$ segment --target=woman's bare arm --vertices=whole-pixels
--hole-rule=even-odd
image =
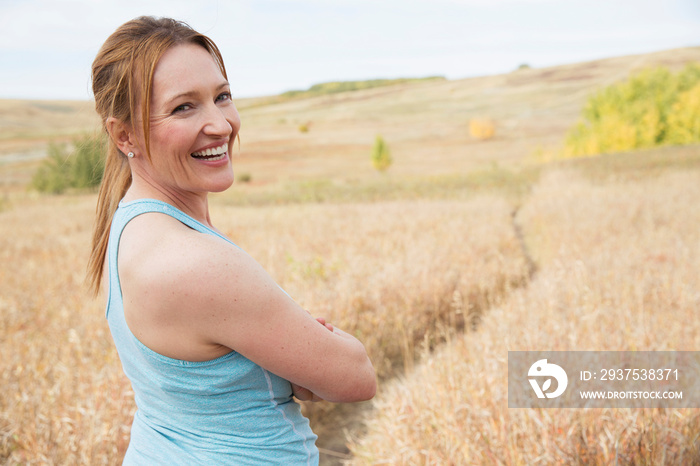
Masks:
[[[188,347],[195,358],[203,350],[220,346],[234,350],[268,370],[325,400],[340,402],[367,400],[374,395],[376,387],[375,373],[363,345],[356,338],[332,326],[321,324],[283,292],[259,264],[245,252],[216,237],[196,232],[163,215],[141,219],[142,225],[135,224],[132,236],[126,228],[122,246],[138,266],[127,266],[122,282],[134,303],[125,302],[125,310],[130,328],[148,347],[167,355],[174,351],[179,355],[188,354]],[[126,312],[134,305],[138,312]]]

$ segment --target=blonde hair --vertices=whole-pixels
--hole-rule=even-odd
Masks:
[[[111,117],[128,124],[134,124],[141,120],[147,157],[150,149],[150,110],[153,76],[158,61],[167,50],[173,46],[185,43],[197,44],[206,49],[212,56],[226,79],[227,75],[221,54],[212,40],[194,30],[186,23],[167,18],[159,18],[144,16],[129,21],[118,28],[105,42],[99,51],[92,65],[92,84],[96,110],[106,130],[106,121]],[[114,141],[109,137],[103,177],[99,190],[91,253],[88,264],[87,281],[94,294],[98,295],[101,285],[111,223],[119,202],[125,194],[131,183],[131,173],[126,157],[117,147]],[[141,109],[140,118],[136,118],[139,105]]]

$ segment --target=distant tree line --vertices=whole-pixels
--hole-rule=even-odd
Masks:
[[[414,78],[380,79],[357,81],[349,81],[327,82],[313,85],[308,90],[292,90],[283,93],[279,96],[287,98],[308,97],[352,91],[399,84],[439,80],[445,80],[446,78],[442,76],[429,76],[431,77]]]
[[[626,81],[610,85],[591,96],[582,111],[582,119],[567,133],[564,156],[579,156],[618,152],[669,144],[687,144],[700,142],[700,64],[692,63],[680,72],[674,74],[664,67],[645,70],[631,77]]]

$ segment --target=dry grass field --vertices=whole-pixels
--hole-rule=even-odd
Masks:
[[[528,285],[512,292],[486,312],[477,331],[453,337],[441,350],[425,354],[421,365],[386,387],[375,402],[375,410],[366,418],[370,431],[353,446],[357,464],[698,464],[700,460],[700,409],[568,409],[556,410],[508,409],[507,350],[697,350],[700,346],[698,317],[700,310],[700,234],[696,226],[700,220],[698,168],[691,171],[671,170],[656,178],[595,183],[573,170],[554,170],[545,174],[518,215],[539,269]]]
[[[506,364],[508,350],[700,350],[700,183],[700,146],[673,147],[575,160],[543,162],[538,155],[558,147],[591,91],[649,65],[664,64],[676,70],[689,61],[700,61],[700,47],[466,80],[409,84],[272,104],[262,98],[239,101],[243,123],[241,153],[234,159],[234,170],[251,178],[212,198],[212,217],[217,227],[256,258],[300,304],[363,340],[381,378],[376,400],[358,405],[313,404],[304,407],[321,439],[322,464],[700,464],[700,409],[584,409],[550,410],[508,409]],[[41,151],[49,137],[66,138],[95,126],[86,103],[60,103],[86,119],[52,126],[58,111],[43,103],[41,118],[16,111],[29,104],[0,101],[0,464],[119,464],[128,443],[130,422],[135,408],[104,318],[103,302],[89,298],[83,280],[95,202],[92,192],[42,197],[24,188],[38,162],[31,151]],[[386,174],[375,173],[369,159],[375,134],[383,134],[395,161]],[[469,135],[469,121],[477,117],[494,121],[495,137],[482,141]]]

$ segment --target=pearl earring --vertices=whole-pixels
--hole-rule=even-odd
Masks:
[[[132,152],[128,152],[127,156],[130,158],[133,158],[135,154]]]

